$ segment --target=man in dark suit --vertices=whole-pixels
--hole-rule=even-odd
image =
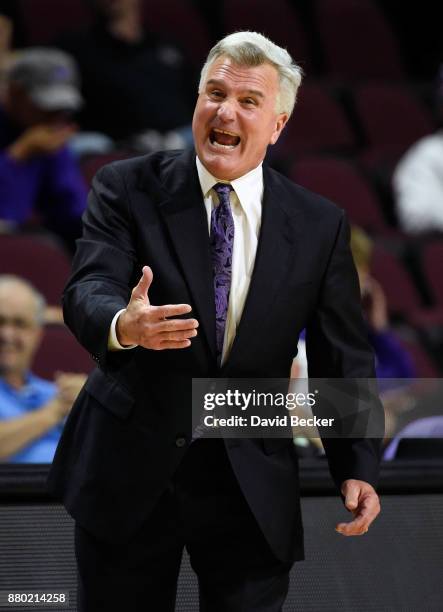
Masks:
[[[191,431],[191,378],[287,378],[301,329],[305,328],[310,377],[363,378],[374,376],[373,361],[360,311],[358,282],[348,245],[349,233],[344,213],[327,201],[299,187],[262,163],[268,145],[276,142],[294,106],[302,74],[286,52],[257,33],[236,33],[225,38],[213,48],[203,69],[193,124],[196,153],[160,153],[103,167],[94,182],[71,277],[64,295],[65,319],[81,343],[93,354],[99,366],[91,375],[70,415],[51,471],[50,484],[75,519],[80,610],[173,610],[177,576],[184,545],[199,579],[201,610],[213,612],[280,611],[287,593],[289,571],[293,561],[303,559],[303,539],[299,500],[297,460],[291,438],[209,439]],[[355,519],[335,528],[346,536],[364,534],[380,510],[375,486],[379,464],[379,444],[372,439],[325,439],[324,444],[333,477]]]

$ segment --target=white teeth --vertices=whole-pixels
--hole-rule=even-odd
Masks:
[[[210,136],[209,140],[214,147],[227,151],[236,148],[240,142],[240,137],[235,133],[217,128],[213,128],[211,133],[223,134],[227,135],[236,139],[235,144],[224,144],[217,141],[215,136],[213,137]]]
[[[224,149],[233,149],[238,145],[226,145],[219,143],[216,141],[215,141],[211,143],[213,146]]]

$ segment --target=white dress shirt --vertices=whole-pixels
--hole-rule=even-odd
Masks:
[[[263,190],[263,182],[262,163],[245,175],[230,182],[233,189],[230,194],[231,209],[234,222],[234,237],[231,284],[222,356],[222,364],[230,351],[243,310],[254,266],[261,221],[261,217]],[[213,187],[216,183],[225,181],[221,181],[209,173],[197,157],[196,162],[198,174],[208,218],[208,232],[210,232],[212,210],[219,204],[218,196]]]
[[[223,364],[230,351],[243,310],[254,266],[261,221],[263,190],[263,178],[262,163],[245,175],[230,182],[233,189],[230,194],[230,201],[234,224],[234,237],[231,284],[222,357]],[[213,187],[216,183],[223,182],[210,174],[196,156],[197,170],[208,221],[208,233],[210,233],[211,221],[211,212],[219,203],[218,196]],[[124,347],[118,342],[116,334],[116,324],[118,317],[124,310],[120,310],[116,314],[111,324],[108,345],[109,350],[119,350],[132,347]]]

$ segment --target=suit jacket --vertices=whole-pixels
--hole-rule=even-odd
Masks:
[[[90,351],[98,365],[80,394],[68,418],[50,474],[49,485],[77,521],[99,537],[129,538],[151,511],[185,453],[191,437],[191,377],[288,378],[300,331],[305,328],[310,377],[374,377],[373,358],[361,313],[358,281],[348,244],[350,231],[343,212],[330,202],[298,186],[265,165],[262,220],[255,265],[246,302],[229,357],[220,370],[217,366],[215,347],[215,310],[208,225],[193,152],[163,152],[110,164],[101,169],[94,180],[84,221],[83,237],[78,241],[72,276],[64,292],[64,318],[80,343]],[[284,560],[303,559],[303,537],[300,511],[297,460],[291,439],[225,439],[226,450],[242,490],[275,555]],[[116,312],[127,305],[132,287],[136,285],[145,264],[152,266],[154,277],[149,293],[151,304],[190,303],[200,324],[199,333],[186,350],[153,351],[141,348],[111,353],[107,349],[109,327]],[[362,439],[340,440],[327,439],[325,447],[332,475],[337,485],[349,477],[376,483],[379,463],[379,443]]]

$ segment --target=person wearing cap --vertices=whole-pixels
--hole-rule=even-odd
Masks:
[[[74,61],[65,53],[58,50],[46,48],[30,48],[16,54],[7,73],[3,105],[0,109],[0,218],[4,224],[14,227],[24,224],[36,215],[41,216],[46,227],[59,235],[70,244],[79,236],[81,228],[80,219],[86,205],[86,188],[75,159],[65,145],[76,129],[71,117],[82,105],[78,76]]]

